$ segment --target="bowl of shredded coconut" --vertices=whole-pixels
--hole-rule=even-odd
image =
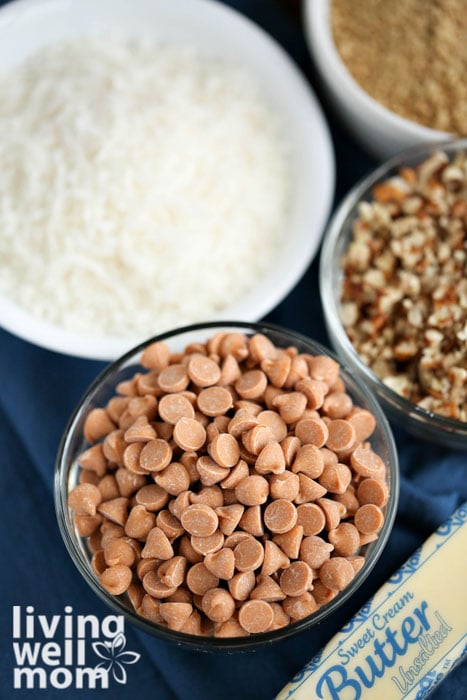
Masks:
[[[228,317],[256,321],[278,304],[299,280],[315,254],[331,206],[334,176],[332,147],[324,118],[312,91],[279,46],[251,22],[222,4],[205,0],[137,0],[131,4],[122,0],[73,0],[65,4],[18,0],[0,10],[0,321],[5,329],[41,346],[82,357],[111,360],[145,338],[183,324]]]

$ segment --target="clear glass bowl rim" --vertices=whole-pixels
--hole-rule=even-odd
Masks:
[[[341,239],[348,232],[346,227],[354,220],[357,205],[371,190],[374,185],[405,164],[412,165],[433,152],[439,150],[449,154],[467,149],[467,138],[420,144],[404,150],[389,159],[361,179],[347,194],[341,202],[330,220],[324,235],[319,267],[320,294],[326,323],[336,351],[348,366],[356,368],[367,383],[390,405],[400,412],[402,416],[419,424],[422,429],[429,424],[447,435],[454,434],[457,439],[465,438],[465,446],[467,449],[467,423],[440,415],[414,404],[385,385],[361,359],[347,335],[339,317],[339,309],[334,296],[336,276],[334,266],[338,263],[335,259],[335,251]]]
[[[107,366],[91,384],[78,403],[67,424],[60,443],[56,459],[54,481],[54,498],[56,514],[60,532],[67,550],[76,567],[95,593],[118,614],[123,615],[144,631],[177,645],[201,651],[238,651],[256,648],[286,639],[321,622],[351,597],[368,576],[382,553],[393,527],[399,498],[399,465],[396,447],[390,426],[377,401],[359,378],[354,378],[348,368],[328,348],[301,334],[270,323],[257,323],[230,321],[215,321],[184,326],[155,336],[141,343]],[[369,558],[348,587],[331,601],[309,617],[276,630],[246,637],[231,638],[205,637],[173,631],[144,619],[131,610],[117,597],[113,597],[101,588],[70,531],[67,519],[67,507],[68,480],[71,464],[63,463],[76,422],[85,410],[92,396],[100,386],[133,357],[137,357],[149,343],[166,340],[189,332],[202,331],[216,331],[228,329],[257,333],[272,333],[285,336],[291,345],[295,342],[308,346],[314,353],[325,354],[339,362],[344,382],[349,379],[375,416],[383,442],[388,452],[388,469],[391,487],[383,526]]]

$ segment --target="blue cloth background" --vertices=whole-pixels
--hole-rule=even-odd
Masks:
[[[0,330],[0,491],[2,524],[0,531],[2,557],[0,619],[1,626],[0,697],[79,697],[146,698],[148,693],[159,700],[240,700],[270,700],[438,525],[444,521],[467,497],[466,454],[420,442],[396,429],[402,475],[401,496],[396,523],[389,542],[371,578],[352,599],[324,623],[299,636],[257,652],[212,655],[185,651],[156,639],[126,624],[127,648],[141,653],[141,661],[128,668],[127,686],[112,685],[112,691],[55,690],[35,691],[12,690],[11,605],[33,605],[39,614],[61,614],[65,605],[72,605],[76,614],[94,614],[102,617],[110,613],[81,578],[65,550],[56,523],[52,495],[54,462],[58,444],[67,419],[88,385],[102,368],[103,364],[67,357],[41,349]],[[352,184],[375,164],[358,148],[335,120],[316,82],[295,5],[274,0],[233,0],[229,3],[265,28],[286,49],[308,77],[324,106],[334,140],[337,168],[337,203]],[[318,291],[318,266],[315,260],[299,284],[268,319],[327,343]],[[434,700],[464,700],[467,696],[467,664],[457,667],[432,696]]]

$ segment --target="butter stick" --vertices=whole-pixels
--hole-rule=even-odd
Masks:
[[[467,502],[457,510],[451,518],[434,533],[361,609],[295,677],[278,696],[276,700],[354,700],[372,698],[419,700],[426,697],[467,652]]]

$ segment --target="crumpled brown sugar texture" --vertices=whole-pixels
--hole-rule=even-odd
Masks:
[[[342,59],[353,77],[368,94],[389,109],[406,118],[432,128],[460,135],[467,136],[467,10],[465,0],[398,0],[391,2],[384,0],[331,0],[331,21],[335,44]]]

